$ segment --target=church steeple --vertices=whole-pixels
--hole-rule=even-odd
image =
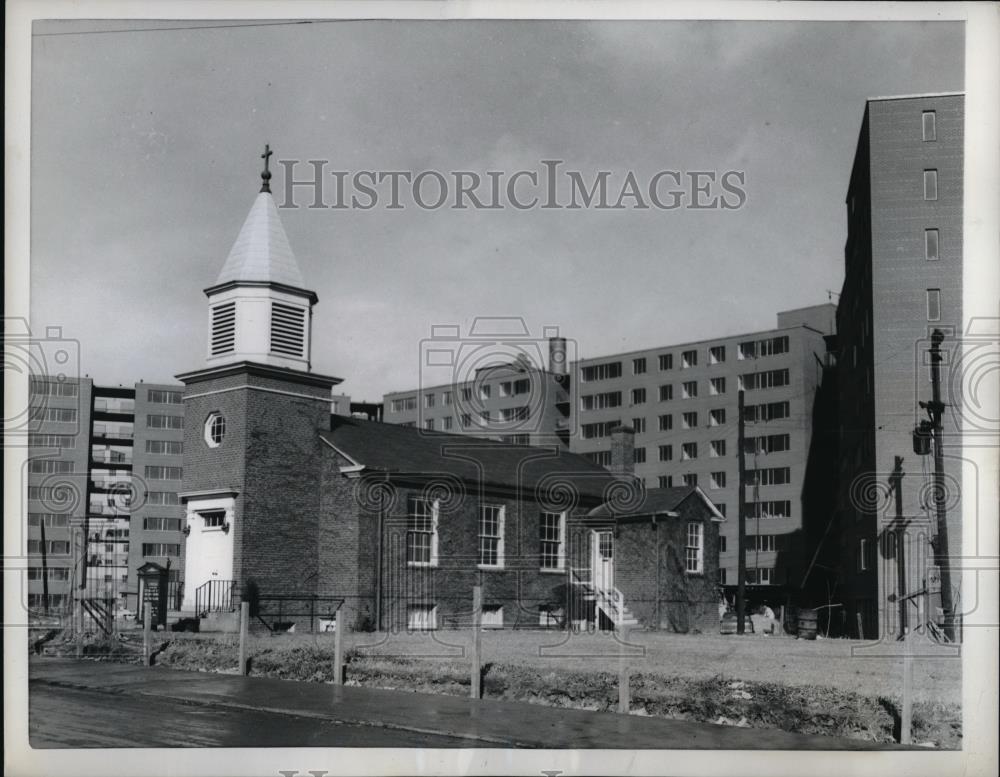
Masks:
[[[307,289],[284,230],[270,191],[269,157],[273,154],[268,144],[263,155],[262,186],[238,235],[214,285],[204,290],[209,300],[209,341],[207,364],[211,366],[234,362],[249,361],[301,370],[310,370],[312,308],[318,299],[316,293]]]

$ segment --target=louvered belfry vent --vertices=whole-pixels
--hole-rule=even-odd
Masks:
[[[271,314],[271,352],[278,354],[297,357],[304,357],[305,341],[306,314],[305,309],[272,301]]]
[[[235,339],[236,317],[235,302],[227,302],[213,307],[211,313],[211,355],[215,356],[233,352],[235,348]]]

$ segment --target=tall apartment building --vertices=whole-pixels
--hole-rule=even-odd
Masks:
[[[846,201],[848,233],[845,249],[845,279],[837,311],[837,354],[840,420],[837,514],[839,521],[842,590],[849,633],[856,634],[859,617],[866,637],[899,633],[901,626],[915,623],[916,601],[906,597],[935,583],[933,540],[936,530],[932,493],[932,459],[914,454],[911,430],[926,414],[917,405],[932,398],[927,352],[934,329],[944,333],[944,378],[962,330],[962,239],[964,95],[953,93],[870,99],[866,105]],[[952,555],[960,554],[961,538],[957,484],[961,482],[958,429],[961,395],[944,391],[945,484],[948,491],[948,541]],[[902,478],[895,475],[897,457],[902,457]]]
[[[773,586],[784,586],[802,553],[797,546],[803,524],[802,493],[811,434],[813,402],[822,373],[826,336],[833,331],[835,306],[826,304],[778,313],[776,329],[580,360],[573,367],[573,407],[576,431],[569,448],[604,466],[611,466],[611,430],[621,424],[635,429],[635,472],[649,488],[698,484],[728,519],[720,528],[720,585],[737,585],[738,423],[738,391],[745,390],[747,497],[747,582],[766,596]]]
[[[514,444],[569,447],[571,433],[570,381],[566,368],[566,340],[552,337],[549,341],[549,369],[526,359],[505,363],[492,363],[475,370],[471,379],[386,394],[383,399],[384,422],[495,439]]]
[[[96,387],[89,378],[59,380],[33,376],[31,383],[32,425],[29,439],[28,490],[28,605],[32,612],[68,612],[77,591],[87,599],[112,600],[117,608],[137,606],[137,569],[149,560],[171,568],[171,579],[180,580],[181,510],[178,497],[181,475],[183,424],[182,389],[177,386],[140,383],[130,387]]]

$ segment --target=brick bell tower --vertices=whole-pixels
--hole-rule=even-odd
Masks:
[[[186,506],[183,610],[201,613],[227,603],[249,583],[256,585],[262,595],[307,595],[314,592],[318,566],[316,541],[320,506],[320,431],[329,427],[331,388],[342,380],[311,372],[312,316],[318,295],[307,289],[283,228],[270,191],[269,147],[265,147],[262,186],[215,283],[204,291],[208,299],[206,360],[203,368],[176,376],[185,386],[185,424],[182,504]]]

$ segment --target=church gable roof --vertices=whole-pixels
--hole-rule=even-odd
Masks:
[[[277,208],[270,193],[261,191],[257,196],[222,268],[215,285],[233,282],[269,282],[296,288],[304,288],[304,281],[282,225]]]
[[[628,506],[617,510],[613,504],[605,503],[591,510],[587,517],[596,518],[624,518],[662,514],[676,512],[686,500],[692,499],[700,503],[710,513],[712,520],[723,521],[724,517],[710,500],[698,486],[683,486],[648,489],[645,493],[643,500],[640,504]]]
[[[603,498],[609,487],[617,481],[611,473],[581,456],[553,448],[514,445],[460,435],[436,432],[343,416],[331,416],[331,430],[319,433],[329,446],[354,463],[354,469],[387,473],[391,475],[421,477],[449,476],[470,483],[522,489],[554,501],[558,489],[571,489],[591,504]]]

